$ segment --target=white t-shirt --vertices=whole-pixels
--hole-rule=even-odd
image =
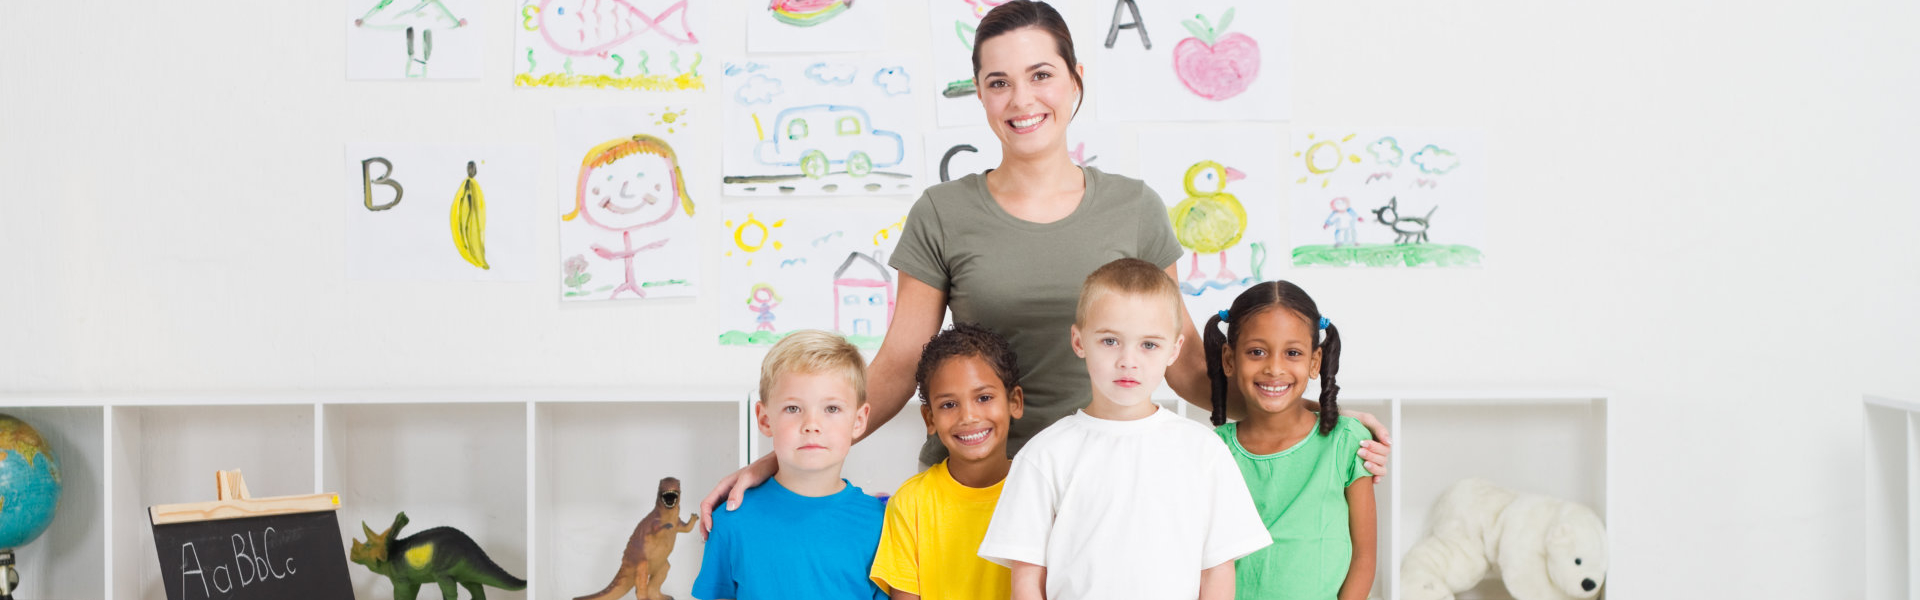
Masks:
[[[1047,567],[1046,596],[1054,600],[1085,598],[1166,600],[1198,597],[1201,571],[1246,556],[1272,543],[1229,450],[1208,427],[1161,409],[1146,418],[1130,421],[1102,420],[1080,411],[1065,417],[1035,436],[1015,459],[978,555],[1006,567],[1016,560]]]

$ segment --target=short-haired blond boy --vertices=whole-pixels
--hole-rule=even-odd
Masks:
[[[762,434],[771,437],[779,470],[773,479],[746,492],[748,499],[736,510],[716,510],[693,595],[702,600],[719,600],[887,598],[868,577],[883,522],[884,502],[866,494],[839,476],[849,449],[864,431],[870,407],[865,402],[865,364],[857,348],[837,334],[813,330],[791,332],[771,348],[762,363],[759,398],[755,405],[755,421]]]
[[[1237,466],[1221,440],[1207,427],[1160,408],[1150,398],[1179,354],[1184,313],[1177,285],[1161,269],[1138,259],[1120,259],[1099,268],[1086,279],[1071,332],[1073,351],[1087,361],[1092,398],[1087,408],[1060,420],[1033,438],[1014,460],[979,553],[981,557],[1011,567],[1013,599],[1231,599],[1234,595],[1233,561],[1272,543]]]

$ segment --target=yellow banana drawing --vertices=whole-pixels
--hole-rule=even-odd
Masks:
[[[454,244],[466,261],[484,270],[491,269],[485,258],[484,236],[486,215],[483,193],[476,179],[477,171],[475,163],[467,162],[467,176],[455,198],[450,213],[450,222]]]

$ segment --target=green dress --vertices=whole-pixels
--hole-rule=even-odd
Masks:
[[[1228,445],[1273,541],[1272,545],[1235,562],[1237,599],[1328,600],[1336,597],[1347,575],[1353,551],[1345,488],[1369,475],[1357,453],[1362,441],[1372,439],[1370,433],[1356,419],[1342,416],[1332,431],[1324,436],[1316,431],[1294,446],[1275,454],[1255,455],[1242,446],[1237,437],[1237,423],[1227,423],[1214,431]]]

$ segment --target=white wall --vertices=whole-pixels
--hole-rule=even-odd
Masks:
[[[1920,253],[1908,244],[1920,219],[1913,141],[1920,132],[1920,4],[1889,2],[1295,2],[1295,118],[1304,123],[1480,127],[1490,154],[1487,267],[1452,271],[1285,270],[1339,320],[1349,342],[1341,382],[1366,387],[1567,385],[1611,388],[1617,417],[1615,567],[1618,597],[1847,597],[1861,594],[1861,393],[1920,400]],[[0,391],[255,390],[736,382],[749,389],[758,353],[714,346],[715,301],[560,305],[547,278],[523,285],[346,282],[337,194],[342,144],[359,141],[525,142],[552,161],[552,106],[671,101],[715,105],[718,90],[685,96],[509,88],[511,29],[495,15],[484,81],[407,84],[345,82],[336,2],[213,3],[196,13],[175,4],[118,0],[77,10],[71,3],[11,3],[0,25],[0,364]],[[719,198],[713,136],[687,152],[695,197]],[[924,7],[901,1],[890,43],[924,55]],[[742,49],[743,31],[730,27],[707,38],[719,49]],[[713,16],[736,23],[743,6],[724,6]],[[539,247],[553,248],[555,227],[541,224]],[[696,217],[713,230],[720,210]]]

